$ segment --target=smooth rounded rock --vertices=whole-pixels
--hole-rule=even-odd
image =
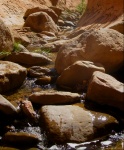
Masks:
[[[66,92],[62,92],[58,91],[60,92],[46,92],[48,93],[44,92],[38,92],[34,93],[29,96],[29,100],[34,103],[37,103],[43,105],[58,104],[72,103],[77,102],[80,100],[80,95],[77,93]]]
[[[77,106],[73,105],[56,106],[52,106],[50,105],[48,106],[43,106],[41,109],[41,116],[44,128],[45,128],[48,139],[52,142],[58,143],[73,142],[79,143],[80,142],[85,142],[91,140],[95,139],[94,138],[102,136],[108,133],[118,124],[117,120],[113,117],[109,115],[102,113],[97,112],[97,113],[87,110],[82,107]]]

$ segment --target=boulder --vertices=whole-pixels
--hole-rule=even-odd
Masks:
[[[51,76],[45,76],[47,75],[40,77],[36,79],[35,83],[42,86],[43,85],[45,85],[53,83],[54,80],[53,79]]]
[[[61,14],[62,12],[62,9],[54,6],[49,7],[58,15],[58,18]]]
[[[23,132],[8,132],[6,133],[5,134],[2,139],[2,141],[6,143],[18,145],[18,144],[27,145],[36,145],[39,141],[38,137],[36,137],[38,136],[31,133]]]
[[[52,62],[52,60],[45,56],[41,54],[30,52],[20,52],[18,53],[14,52],[16,53],[11,53],[11,55],[9,55],[4,59],[7,61],[9,61],[25,65],[33,66],[36,65],[44,65],[48,64]]]
[[[6,99],[1,95],[0,96],[0,111],[4,113],[4,114],[11,115],[12,115],[17,113],[17,109],[13,106],[15,105],[13,105]]]
[[[58,21],[58,15],[54,12],[56,11],[51,10],[53,9],[48,8],[34,7],[35,8],[27,9],[27,11],[25,13],[23,18],[26,20],[28,17],[30,15],[37,12],[44,12],[48,14],[53,20],[56,24]]]
[[[63,20],[59,19],[58,22],[59,27],[60,26],[64,26],[65,24],[65,22]]]
[[[11,52],[13,49],[13,44],[14,42],[13,37],[10,30],[9,29],[0,18],[0,59],[1,59],[5,56],[6,52]],[[2,52],[4,53],[1,53]]]
[[[46,92],[48,93],[44,92],[38,92],[34,93],[29,96],[29,100],[34,103],[37,103],[43,105],[59,104],[72,103],[79,101],[80,101],[80,95],[78,93],[64,92],[58,91],[60,92]]]
[[[105,71],[104,67],[100,64],[99,63],[95,63],[87,61],[76,61],[75,63],[65,69],[64,70],[60,76],[59,76],[57,80],[57,84],[61,87],[69,87],[73,88],[77,86],[77,85],[81,85],[85,87],[88,83],[94,71],[98,71],[105,72]]]
[[[124,111],[124,84],[116,80],[116,79],[109,75],[98,71],[95,71],[90,81],[87,93],[87,99],[94,101],[103,105],[106,105],[114,107],[120,109],[122,111]]]
[[[50,73],[50,69],[44,67],[38,66],[33,66],[29,68],[28,71],[28,76],[31,77],[38,77],[42,76],[46,74],[49,74]]]
[[[53,32],[53,33],[57,34],[58,31],[57,26],[50,16],[46,13],[44,12],[38,12],[34,13],[28,16],[28,17],[25,22],[24,27],[30,27],[31,29],[32,30],[36,32],[40,32],[45,31]]]
[[[51,53],[52,52],[58,52],[60,47],[64,44],[67,43],[67,40],[59,40],[52,42],[45,44],[44,44],[42,48],[45,49],[49,49]]]
[[[117,120],[113,117],[107,114],[96,112],[90,111],[78,106],[74,105],[54,106],[48,105],[50,106],[43,106],[41,109],[41,116],[43,124],[44,129],[45,128],[48,139],[49,140],[52,142],[59,143],[74,142],[78,143],[79,142],[85,142],[91,140],[95,139],[94,138],[102,136],[109,133],[113,128],[114,130],[114,125],[118,124],[117,123]]]
[[[34,110],[31,102],[27,100],[23,100],[22,102],[21,100],[21,108],[23,113],[27,116],[29,120],[34,121],[36,121],[36,116],[37,116],[35,111]]]
[[[0,61],[0,93],[2,93],[7,92],[16,88],[20,86],[21,86],[25,79],[27,74],[27,72],[26,68],[23,67],[17,64],[7,61]]]
[[[116,71],[121,67],[123,66],[123,55],[124,51],[123,46],[123,34],[120,33],[112,29],[105,29],[101,28],[100,30],[88,30],[83,33],[80,35],[70,40],[70,43],[69,41],[60,48],[55,62],[55,67],[59,75],[60,74],[61,74],[64,69],[71,65],[75,62],[79,60],[89,61],[101,63],[104,67],[106,71],[107,72],[111,73]]]

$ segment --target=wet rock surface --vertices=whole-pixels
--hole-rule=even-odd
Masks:
[[[51,140],[58,143],[73,142],[85,142],[93,139],[99,135],[99,133],[105,135],[104,134],[106,131],[110,129],[110,125],[111,127],[118,122],[117,121],[114,117],[113,117],[109,115],[100,113],[93,113],[80,107],[72,105],[67,105],[63,106],[43,106],[41,109],[41,115],[45,124],[46,132],[48,136],[49,140]],[[97,132],[97,136],[95,135]],[[101,129],[101,133],[100,132]]]
[[[46,0],[22,1],[18,0],[14,1],[10,0],[4,2],[0,1],[2,11],[0,15],[7,24],[12,25],[15,21],[15,26],[11,26],[15,42],[13,51],[17,52],[13,53],[4,59],[10,58],[14,54],[14,59],[17,63],[22,64],[27,67],[28,72],[27,77],[20,88],[15,88],[6,92],[1,96],[0,107],[0,149],[23,149],[32,150],[51,149],[66,150],[70,149],[74,150],[81,149],[81,150],[86,149],[88,150],[93,149],[123,149],[124,134],[123,129],[124,120],[123,113],[123,104],[120,98],[121,92],[119,82],[115,83],[115,80],[107,78],[105,72],[105,83],[99,76],[97,82],[98,86],[92,88],[91,84],[86,84],[90,81],[92,81],[91,75],[95,70],[99,70],[103,72],[110,67],[110,71],[118,71],[110,75],[115,76],[120,83],[123,81],[123,73],[116,70],[122,67],[122,54],[123,52],[121,48],[122,44],[122,33],[122,29],[123,21],[121,21],[122,7],[119,3],[123,0],[113,1],[92,0],[88,1],[88,6],[84,15],[85,20],[82,28],[80,22],[78,24],[79,27],[76,26],[81,15],[75,7],[76,10],[70,11],[70,8],[80,3],[79,1],[67,0],[53,1]],[[36,13],[46,13],[48,20],[44,23],[46,28],[42,28],[43,22],[38,25],[38,15],[32,24],[36,23],[40,29],[40,33],[35,25],[36,32],[30,27],[24,27],[23,15],[27,19]],[[104,101],[102,104],[94,100],[87,99],[90,86],[92,91],[90,95],[92,97],[98,94],[100,100],[103,98],[108,97],[112,100]],[[87,61],[84,56],[85,55],[91,58],[93,62],[83,64],[83,69],[82,68],[78,70],[78,66],[82,67],[80,64],[69,66],[78,60],[82,62]],[[102,80],[102,85],[103,87],[116,90],[113,95],[112,92],[108,92],[103,88],[100,92],[98,87],[100,83],[99,80]],[[58,78],[59,69],[66,68],[67,57],[69,61],[67,72],[61,72],[60,77]],[[58,61],[54,67],[55,60],[64,46],[64,54]],[[64,81],[58,86],[57,82],[56,82],[61,76]],[[54,23],[57,29],[51,28],[50,20]],[[21,43],[30,52],[23,52],[24,47],[20,47]],[[26,17],[24,14],[26,11],[30,13]],[[42,55],[43,60],[39,59],[39,55]],[[15,81],[15,77],[10,79],[10,81]],[[117,98],[119,101],[117,107],[115,106],[117,102]],[[7,19],[4,15],[7,10]],[[21,53],[17,53],[18,49],[20,48]],[[104,66],[100,66],[96,63],[100,63]],[[67,82],[72,85],[69,88]],[[105,15],[105,17],[101,12],[102,9]],[[114,65],[113,67],[113,59],[116,62]],[[55,66],[59,66],[56,71]],[[113,14],[110,12],[113,8]],[[21,26],[16,26],[16,24],[20,24]],[[91,22],[96,19],[95,23]],[[73,83],[78,84],[76,87]],[[65,10],[68,6],[69,10]],[[95,31],[95,35],[91,34]],[[66,73],[70,74],[66,77]],[[80,81],[81,85],[79,85],[78,81]],[[17,112],[12,113],[16,109]],[[11,118],[9,114],[13,114]],[[54,6],[50,7],[52,3]],[[118,15],[118,22],[116,19]],[[109,21],[106,22],[107,17]],[[116,99],[113,100],[114,95]],[[63,10],[59,9],[63,7]],[[16,82],[19,82],[19,78]],[[87,15],[89,15],[87,20]],[[102,26],[103,28],[99,30]]]
[[[80,95],[77,93],[66,92],[62,92],[58,91],[60,92],[51,92],[47,93],[43,92],[37,92],[33,94],[32,93],[29,97],[29,100],[33,102],[33,103],[37,103],[43,105],[58,104],[74,103],[75,102],[80,101]]]
[[[8,115],[12,115],[17,113],[17,109],[6,99],[1,95],[0,96],[0,111]]]

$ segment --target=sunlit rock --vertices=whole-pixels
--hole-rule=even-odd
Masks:
[[[112,106],[121,110],[124,111],[124,84],[116,80],[116,79],[109,75],[98,71],[96,71],[92,76],[91,80],[90,81],[87,93],[87,99],[94,101],[101,104]]]
[[[62,104],[71,103],[78,102],[80,99],[80,95],[78,93],[64,92],[58,91],[60,92],[46,92],[48,93],[44,92],[38,92],[34,93],[29,96],[29,100],[34,103],[37,103],[43,105],[58,104]]]
[[[43,106],[41,109],[41,116],[43,123],[44,121],[43,125],[46,130],[46,134],[47,134],[49,140],[56,143],[75,142],[83,142],[91,140],[97,137],[103,136],[104,135],[108,133],[113,129],[116,124],[117,126],[117,120],[113,117],[107,114],[102,113],[98,112],[95,112],[87,110],[85,108],[73,105],[56,106],[52,106],[50,105],[48,106]]]
[[[17,64],[7,61],[0,61],[0,93],[9,92],[7,91],[14,90],[16,88],[20,87],[23,83],[26,77],[27,73],[27,69]]]

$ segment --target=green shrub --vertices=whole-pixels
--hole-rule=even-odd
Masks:
[[[36,53],[50,53],[51,49],[46,47],[42,47],[44,48],[40,48],[33,51]]]
[[[86,8],[86,5],[85,0],[82,0],[80,4],[78,5],[76,10],[81,14],[83,14]]]
[[[19,44],[21,43],[19,42],[15,42],[13,46],[13,52],[20,52],[20,49],[21,51]]]
[[[12,53],[4,50],[0,52],[0,56],[4,56],[2,55],[7,56],[11,54]]]

